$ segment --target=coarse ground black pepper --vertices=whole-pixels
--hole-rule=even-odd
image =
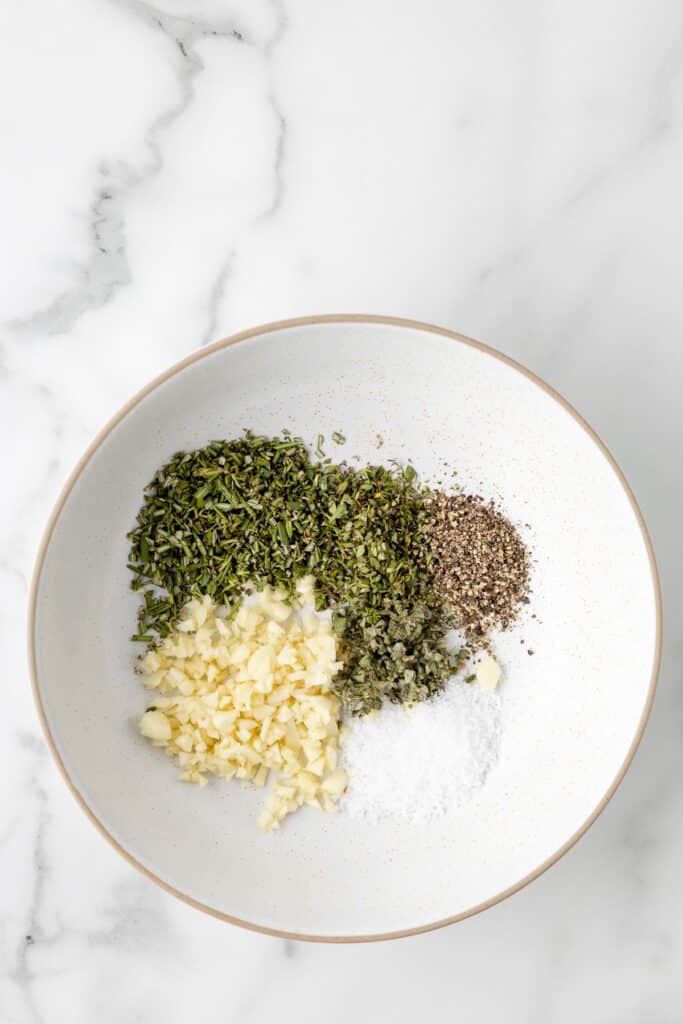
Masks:
[[[528,551],[515,527],[492,502],[486,502],[479,496],[460,493],[449,495],[438,493],[433,498],[431,508],[432,514],[428,532],[428,546],[437,590],[450,606],[457,627],[465,633],[468,643],[474,648],[486,646],[489,632],[508,628],[516,618],[522,604],[528,603],[530,564]]]

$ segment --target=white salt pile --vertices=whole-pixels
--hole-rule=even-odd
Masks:
[[[424,823],[466,803],[483,784],[498,755],[501,732],[501,700],[496,694],[483,691],[478,685],[452,680],[441,694],[409,710],[399,705],[385,705],[376,716],[354,719],[343,749],[344,765],[351,781],[341,806],[348,814],[373,822],[389,819]]]

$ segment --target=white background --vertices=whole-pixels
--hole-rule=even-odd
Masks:
[[[0,8],[0,246],[0,448],[4,473],[0,511],[0,641],[5,699],[0,716],[0,1021],[18,1024],[223,1021],[472,1020],[513,1024],[672,1024],[680,1020],[683,970],[683,702],[680,671],[683,330],[683,11],[678,0],[543,0],[343,0],[158,0],[28,0]],[[195,913],[142,878],[110,849],[78,810],[45,751],[28,687],[24,639],[27,586],[40,532],[62,482],[95,431],[142,383],[199,345],[261,321],[319,312],[374,312],[431,320],[486,341],[530,366],[566,395],[595,426],[623,466],[650,525],[662,570],[668,633],[660,691],[640,753],[614,801],[575,850],[527,890],[477,918],[426,936],[376,946],[314,947],[247,933]]]

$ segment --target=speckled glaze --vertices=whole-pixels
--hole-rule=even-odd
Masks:
[[[303,937],[364,939],[425,929],[470,914],[518,888],[560,855],[592,821],[618,784],[635,750],[651,704],[659,658],[659,602],[656,572],[644,526],[623,478],[598,440],[560,398],[512,362],[459,336],[405,321],[350,317],[293,321],[261,328],[218,344],[174,368],[134,399],[95,442],[67,486],[46,534],[34,584],[31,650],[39,708],[55,754],[83,807],[124,853],[159,882],[203,908],[250,926]],[[132,525],[145,483],[172,452],[237,434],[245,427],[268,434],[287,428],[309,440],[341,429],[348,439],[343,454],[369,461],[410,458],[425,478],[452,481],[502,501],[509,515],[521,524],[534,554],[532,603],[517,629],[501,637],[497,652],[505,667],[502,755],[483,788],[469,804],[430,826],[366,825],[343,814],[332,819],[308,810],[295,816],[278,835],[261,835],[254,822],[261,795],[219,782],[202,791],[177,784],[173,767],[139,738],[132,723],[145,705],[145,693],[133,673],[135,651],[129,641],[137,602],[128,588],[126,532]]]

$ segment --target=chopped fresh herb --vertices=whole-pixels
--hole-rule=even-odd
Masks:
[[[247,432],[237,440],[212,442],[202,449],[175,454],[146,488],[144,502],[132,532],[129,565],[133,573],[132,588],[142,596],[135,639],[148,644],[169,635],[185,602],[206,593],[222,604],[234,605],[250,584],[258,588],[268,584],[279,587],[291,598],[301,576],[314,574],[321,607],[332,606],[344,664],[334,681],[340,696],[350,711],[363,714],[387,699],[400,702],[420,700],[441,688],[461,661],[441,647],[451,621],[445,603],[434,591],[431,555],[425,540],[430,518],[430,492],[419,486],[413,466],[367,466],[359,468],[312,460],[302,440],[288,435],[267,439]],[[318,436],[316,454],[322,456],[323,435]]]
[[[370,710],[380,708],[384,699],[397,703],[413,703],[426,699],[442,689],[449,677],[462,667],[466,654],[464,650],[451,653],[444,646],[445,623],[443,609],[433,609],[423,604],[410,604],[399,599],[388,598],[381,610],[359,609],[349,617],[342,641],[343,670],[339,684],[341,696],[347,709],[356,714],[363,714]]]
[[[339,445],[345,444],[347,440],[343,433],[339,431],[335,431],[331,434],[331,438],[333,442]]]

